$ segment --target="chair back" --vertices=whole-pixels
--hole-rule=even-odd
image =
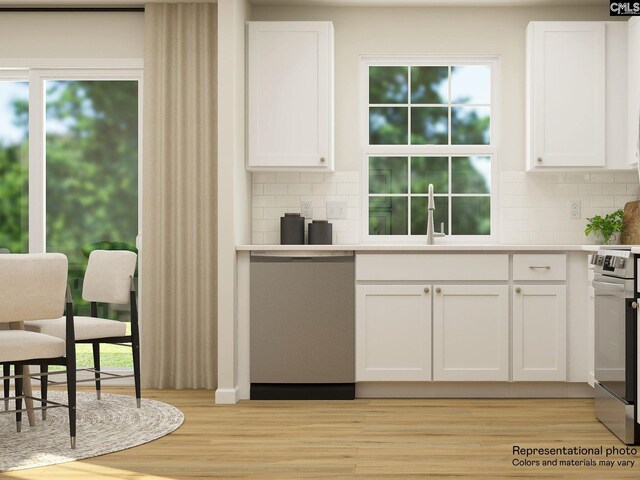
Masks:
[[[0,255],[0,324],[30,320],[56,319],[62,316],[64,312],[68,270],[68,262],[65,255],[57,253],[45,254],[6,254]]]
[[[131,279],[135,273],[137,254],[131,251],[117,250],[93,250],[90,255],[84,279],[82,296],[85,301],[116,304],[125,304],[129,302],[131,286]]]

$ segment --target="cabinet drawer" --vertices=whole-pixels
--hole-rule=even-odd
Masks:
[[[566,254],[513,254],[513,277],[514,281],[562,281],[566,280]]]
[[[454,281],[458,280],[469,281],[481,280],[500,281],[505,281],[509,280],[508,263],[508,254],[442,254],[423,253],[419,254],[356,254],[356,281]]]

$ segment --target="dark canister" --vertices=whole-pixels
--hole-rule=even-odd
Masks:
[[[309,234],[308,236],[309,240],[309,244],[318,245],[332,245],[332,224],[325,220],[315,220],[309,224]]]
[[[298,213],[285,213],[284,217],[281,217],[280,222],[280,243],[283,245],[299,245],[304,244],[304,231],[305,219]]]

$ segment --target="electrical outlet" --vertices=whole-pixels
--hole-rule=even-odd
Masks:
[[[581,217],[581,202],[579,201],[571,201],[570,204],[570,218],[573,219],[580,219]]]
[[[326,215],[327,219],[347,219],[347,203],[343,201],[326,201]]]
[[[312,201],[301,201],[301,216],[308,219],[311,219],[313,215],[312,205]]]

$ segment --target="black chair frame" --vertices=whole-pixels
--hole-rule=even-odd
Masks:
[[[64,407],[69,409],[69,420],[71,444],[71,448],[75,450],[76,442],[76,366],[75,335],[73,309],[73,302],[69,287],[67,287],[65,306],[66,328],[66,355],[62,357],[41,359],[32,359],[3,363],[3,374],[0,378],[4,381],[4,390],[5,411],[0,413],[16,413],[17,432],[21,432],[22,413],[27,412],[27,408],[22,408],[23,400],[30,399],[41,403],[41,407],[34,407],[34,410],[40,410],[44,413],[47,409]],[[46,397],[46,388],[41,391],[41,398],[25,396],[23,389],[23,382],[31,380],[24,378],[23,371],[24,366],[37,366],[41,367],[41,373],[31,375],[31,377],[40,377],[42,385],[47,383],[47,376],[57,374],[66,374],[66,382],[57,382],[67,385],[68,401],[66,405],[61,403],[48,401]],[[65,371],[48,373],[49,365],[59,365],[67,367]],[[12,378],[15,383],[15,396],[9,396],[10,382]],[[9,400],[15,400],[15,409],[9,411],[8,406]],[[12,365],[14,369],[14,376],[9,373]]]
[[[78,380],[75,383],[91,382],[95,382],[95,388],[98,399],[101,399],[101,381],[134,377],[137,407],[140,408],[141,402],[140,361],[140,345],[137,300],[134,282],[132,277],[130,292],[131,334],[129,335],[114,337],[105,337],[97,339],[75,340],[75,344],[92,344],[94,368],[85,368],[77,369],[77,371],[85,371],[94,373],[94,379]],[[134,371],[133,375],[118,374],[110,372],[102,372],[100,362],[100,344],[113,344],[132,348],[132,354]],[[46,401],[47,395],[47,383],[50,385],[57,385],[65,382],[61,382],[47,381],[45,377],[41,377],[41,384],[42,396]],[[98,317],[98,302],[90,302],[90,316],[94,318]],[[46,411],[43,411],[43,419],[46,418]],[[44,373],[47,373],[47,366],[44,366]]]

